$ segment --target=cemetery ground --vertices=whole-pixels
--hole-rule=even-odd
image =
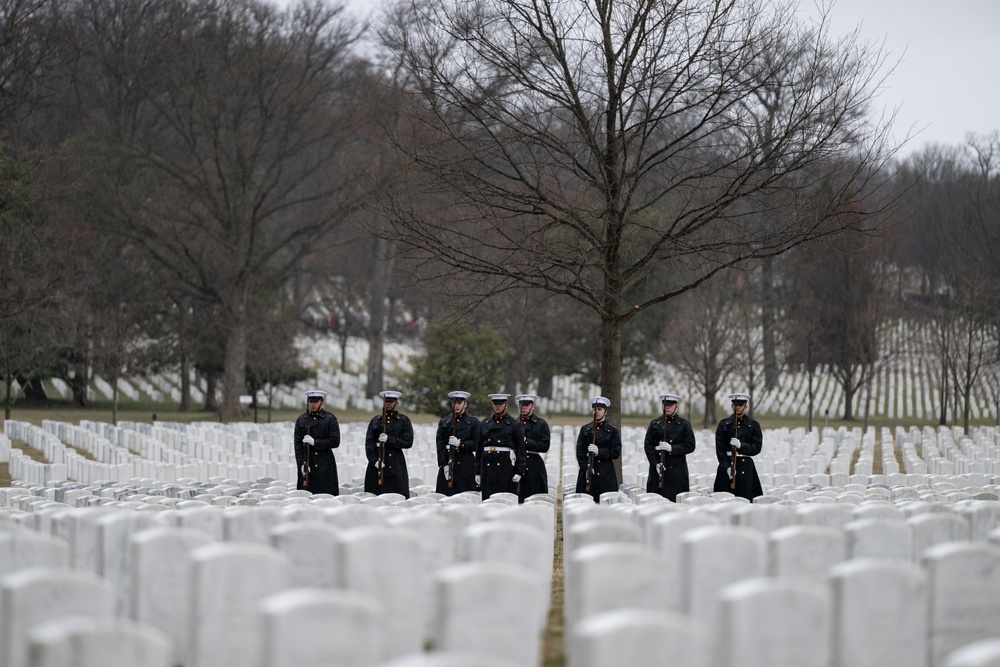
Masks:
[[[564,645],[565,621],[563,611],[564,597],[562,523],[558,520],[554,554],[551,605],[543,643],[543,667],[561,667],[566,664]],[[16,405],[11,418],[41,426],[45,419],[79,424],[80,420],[111,421],[113,412],[110,404],[97,402],[86,408],[73,406],[66,402],[52,401],[35,405],[24,401]],[[218,421],[215,413],[203,410],[180,411],[175,407],[168,407],[161,404],[129,404],[118,408],[118,421],[152,423],[154,414],[158,421],[175,422]],[[763,418],[763,425],[767,428],[807,426],[802,419]],[[372,415],[359,410],[337,411],[338,420],[344,423],[369,420]],[[292,422],[300,412],[291,410],[277,410],[270,413],[271,422]],[[574,415],[545,415],[552,423],[584,423],[584,416]],[[645,426],[653,416],[627,416],[622,419],[624,425]],[[434,415],[407,413],[415,423],[436,423],[440,417]],[[33,459],[46,462],[41,452],[18,441],[17,446]],[[813,426],[821,428],[827,425],[837,428],[842,425],[852,427],[857,426],[859,422],[829,421],[816,421]],[[10,486],[11,481],[7,463],[0,463],[0,487]],[[881,456],[877,445],[874,460],[874,474],[881,474]],[[258,410],[258,421],[267,421],[267,412]],[[870,423],[877,428],[888,424],[875,420]],[[86,451],[77,449],[78,453],[90,458]],[[252,421],[254,416],[250,413],[247,420]]]
[[[87,407],[81,407],[59,400],[36,403],[22,400],[15,404],[10,418],[40,426],[45,419],[78,424],[82,420],[111,422],[113,413],[110,402],[93,402]],[[201,421],[218,421],[217,413],[200,409],[181,411],[174,405],[159,403],[128,403],[118,408],[118,421],[127,422],[152,423],[154,416],[157,421],[187,423]],[[808,426],[806,420],[799,418],[784,418],[767,416],[759,418],[763,428],[795,428]],[[367,421],[374,415],[354,408],[335,412],[340,423]],[[814,419],[814,429],[822,429],[828,426],[836,429],[842,426],[850,429],[864,424],[861,420],[846,421],[839,419]],[[585,423],[586,418],[578,414],[542,415],[551,423]],[[270,422],[293,422],[301,412],[296,410],[271,410]],[[400,410],[408,415],[415,424],[437,423],[441,416],[406,411],[405,407]],[[629,415],[622,418],[622,425],[644,426],[656,415],[642,416]],[[878,433],[882,427],[894,427],[897,420],[871,419],[868,424]],[[10,480],[7,463],[0,463],[0,487],[9,486]],[[874,460],[874,474],[881,474],[880,446],[876,443],[876,456]],[[937,425],[929,421],[914,420],[903,425],[920,427]],[[44,461],[40,452],[26,447],[25,452],[35,460]],[[260,409],[257,414],[258,422],[268,421],[267,410]],[[253,412],[249,411],[244,421],[253,421]],[[692,419],[693,426],[697,430],[700,424]],[[991,424],[993,420],[983,420],[983,424]],[[87,452],[80,451],[85,457]]]

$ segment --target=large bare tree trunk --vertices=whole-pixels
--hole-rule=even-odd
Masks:
[[[9,420],[11,418],[13,398],[12,395],[12,390],[13,378],[9,373],[5,380],[5,389],[6,387],[4,406],[5,420]]]
[[[939,388],[938,392],[939,396],[939,425],[943,426],[947,424],[948,383],[947,374],[942,360],[942,372],[939,381]]]
[[[808,391],[808,432],[811,432],[813,428],[814,402],[814,372],[811,363],[811,359],[807,362],[809,365],[807,369]]]
[[[386,328],[386,302],[393,271],[392,244],[388,239],[379,238],[376,242],[375,262],[373,268],[373,276],[369,309],[370,318],[368,332],[369,351],[367,369],[367,393],[369,397],[374,396],[384,388],[383,369],[383,351]]]
[[[233,310],[226,337],[224,370],[222,380],[222,397],[220,405],[220,416],[223,421],[230,421],[246,414],[246,409],[240,404],[239,397],[246,392],[246,368],[248,345],[248,331],[247,308],[243,298]]]
[[[853,400],[855,392],[855,388],[853,382],[853,374],[852,377],[843,383],[844,395],[844,415],[843,419],[846,421],[853,421],[854,417],[853,412]]]
[[[600,381],[602,394],[612,402],[607,418],[608,422],[620,428],[622,411],[621,400],[621,378],[622,366],[621,347],[624,325],[623,319],[616,317],[603,319],[602,326],[603,332],[601,350],[601,366]],[[623,482],[620,458],[613,462],[619,487]]]
[[[773,289],[773,258],[767,258],[762,262],[761,281],[761,314],[762,340],[764,367],[764,382],[766,390],[776,388],[778,381],[778,372],[774,329],[775,325],[775,297]]]
[[[180,390],[181,394],[179,411],[185,412],[190,410],[190,391],[191,387],[190,376],[190,361],[186,352],[183,350],[180,362],[180,381],[181,385]]]
[[[86,363],[82,362],[75,363],[75,372],[69,383],[73,394],[73,399],[75,404],[81,407],[86,407],[87,403],[87,389],[89,381],[89,371]]]

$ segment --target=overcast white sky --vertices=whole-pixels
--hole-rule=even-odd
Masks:
[[[899,142],[909,133],[913,136],[904,148],[903,153],[910,153],[929,144],[957,145],[965,142],[966,133],[987,134],[1000,129],[1000,0],[799,0],[800,11],[806,16],[819,14],[816,4],[833,2],[830,14],[834,34],[845,34],[860,26],[863,37],[878,43],[884,42],[891,62],[899,61],[880,98],[880,103],[890,111],[898,109],[893,131]],[[350,8],[361,17],[366,17],[380,5],[381,0],[346,0]],[[278,0],[280,5],[290,0]]]

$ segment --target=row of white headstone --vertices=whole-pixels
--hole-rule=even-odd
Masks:
[[[750,504],[723,494],[713,494],[708,486],[696,485],[675,504],[627,483],[621,491],[602,498],[602,508],[588,498],[566,496],[566,619],[574,618],[568,646],[572,666],[598,664],[587,661],[594,655],[624,655],[622,643],[645,647],[654,655],[690,655],[690,662],[677,664],[727,666],[725,653],[699,651],[697,635],[708,637],[707,646],[722,648],[728,638],[751,632],[726,620],[723,589],[708,592],[692,582],[701,580],[687,569],[675,577],[675,584],[659,588],[660,580],[671,566],[698,567],[704,561],[704,579],[718,583],[744,582],[766,574],[764,585],[769,592],[747,604],[767,607],[767,595],[778,595],[765,585],[788,577],[810,577],[815,594],[817,584],[825,621],[819,624],[831,632],[819,655],[833,656],[848,649],[837,633],[836,587],[832,583],[833,569],[844,566],[845,559],[859,564],[873,558],[918,568],[929,578],[927,554],[947,543],[988,546],[997,527],[997,501],[987,497],[995,488],[965,486],[968,479],[931,475],[922,483],[889,487],[889,476],[878,477],[869,484],[849,483],[841,486],[808,482],[797,486],[765,486],[766,495]],[[128,608],[132,568],[116,563],[112,554],[131,551],[113,537],[104,553],[96,538],[97,531],[78,528],[88,523],[84,518],[73,518],[78,511],[93,517],[88,521],[131,526],[125,530],[129,535],[149,526],[143,522],[165,520],[169,529],[196,530],[223,544],[272,541],[275,525],[268,518],[248,518],[262,511],[273,519],[276,512],[299,517],[295,520],[334,522],[339,528],[367,525],[376,514],[393,519],[377,523],[391,525],[410,514],[435,512],[451,530],[468,528],[466,514],[506,512],[512,497],[496,497],[476,504],[476,493],[450,499],[437,498],[426,485],[414,485],[412,499],[393,496],[367,497],[355,489],[344,487],[345,495],[334,499],[291,490],[289,483],[270,479],[251,482],[218,478],[197,482],[194,479],[106,481],[86,486],[74,482],[22,483],[0,492],[0,506],[9,508],[9,520],[20,527],[31,526],[41,534],[56,536],[78,546],[69,548],[71,565],[110,580],[116,612]],[[931,636],[960,638],[953,647],[942,640],[936,644],[924,642],[925,661],[910,664],[945,665],[943,655],[976,639],[978,625],[963,624],[958,630],[944,626],[935,636],[933,591],[940,587],[924,585],[925,606],[931,619],[926,626]],[[972,579],[981,591],[998,600],[995,580],[1000,568],[988,565],[996,557],[996,546],[970,571],[967,566],[941,566],[949,574],[946,589],[965,590]],[[716,528],[727,536],[689,547],[684,534],[649,542],[653,523],[670,523],[672,515],[693,517],[697,528]],[[833,434],[830,445],[796,442],[791,434],[767,434],[775,450],[786,446],[789,455],[808,462],[815,455],[833,461],[849,434]],[[802,649],[786,646],[787,636],[761,635],[768,643],[755,651],[770,657],[760,664],[827,664],[798,661]],[[617,554],[609,560],[622,563],[623,574],[606,559],[590,570],[575,568],[577,551],[603,544]],[[207,429],[199,441],[223,449],[237,439],[238,428]],[[523,549],[517,538],[504,537],[503,545],[512,547],[500,560],[514,562]],[[613,523],[613,528],[595,531],[594,536],[579,536],[584,522]],[[648,550],[635,563],[619,550],[639,547]],[[555,442],[563,442],[575,427],[553,428]],[[976,615],[995,620],[995,609],[984,603]],[[433,530],[418,530],[433,546],[442,542]],[[664,593],[659,606],[650,607],[650,591]],[[756,622],[767,615],[731,612],[733,619],[749,615]],[[562,452],[564,464],[576,456],[572,445]],[[644,568],[651,548],[657,568]],[[780,593],[782,607],[798,593]],[[593,620],[603,613],[617,614],[615,619]],[[127,520],[98,517],[109,513],[126,516]],[[447,562],[447,558],[421,557],[435,563]],[[637,639],[648,627],[650,641]],[[424,638],[437,636],[424,625]],[[746,637],[746,645],[755,646],[752,633]],[[677,623],[692,632],[678,634]],[[0,623],[7,616],[0,601]],[[971,455],[973,447],[964,442],[964,452]],[[990,440],[990,432],[980,433],[980,440]],[[491,554],[503,551],[502,546],[490,547]],[[638,656],[628,664],[645,665]],[[581,572],[592,572],[592,577],[580,579]],[[551,564],[551,541],[548,541],[548,563]],[[705,622],[704,613],[720,622]],[[59,639],[55,644],[65,647],[68,639]],[[410,609],[410,621],[421,616]],[[541,497],[533,503],[552,505]],[[731,631],[717,636],[720,626]],[[551,458],[560,461],[557,447]],[[793,656],[782,663],[780,655]]]
[[[502,494],[484,502],[470,492],[448,499],[426,491],[407,500],[397,494],[313,497],[266,480],[272,491],[286,499],[262,501],[256,506],[222,507],[191,499],[162,505],[130,499],[139,488],[108,487],[131,495],[108,494],[105,504],[80,509],[46,498],[45,489],[21,484],[1,496],[7,509],[0,509],[0,667],[56,665],[205,666],[240,664],[264,667],[309,664],[375,666],[418,655],[430,643],[436,660],[458,650],[490,655],[496,664],[536,665],[550,598],[555,514],[555,497],[537,496],[520,506],[513,494]]]
[[[903,320],[885,329],[885,349],[895,351],[890,362],[879,368],[872,382],[871,413],[893,420],[910,418],[933,419],[940,411],[940,398],[934,387],[937,371],[929,360],[929,341],[927,328],[917,329]],[[343,355],[347,362],[346,371],[340,368],[342,353],[339,339],[331,335],[301,336],[297,344],[303,366],[315,372],[315,378],[287,387],[274,388],[273,408],[294,408],[302,406],[303,391],[318,386],[330,391],[328,403],[335,409],[378,410],[378,398],[366,395],[366,370],[369,343],[364,338],[349,337]],[[685,406],[702,410],[704,399],[695,383],[669,364],[656,364],[654,379],[642,378],[623,382],[620,400],[624,415],[655,414],[659,409],[658,395],[666,391],[682,395]],[[809,385],[806,374],[790,368],[781,372],[775,388],[755,390],[754,409],[762,416],[806,417],[809,404]],[[540,413],[589,413],[588,397],[602,392],[599,387],[576,376],[553,376],[551,395],[540,397],[537,403]],[[174,371],[143,377],[118,380],[120,396],[132,400],[147,398],[155,402],[180,400],[180,376]],[[419,345],[406,342],[387,342],[383,350],[383,372],[387,384],[398,389],[412,368],[412,358],[421,352]],[[844,399],[842,387],[829,370],[821,367],[813,378],[814,415],[841,414]],[[993,383],[984,375],[970,397],[971,416],[975,421],[990,415],[997,408]],[[97,375],[90,384],[95,392],[110,401],[113,388]],[[194,375],[191,380],[192,399],[197,403],[204,401],[203,386]],[[855,414],[863,414],[867,395],[861,390],[855,394],[852,406]],[[730,388],[721,388],[713,398],[718,406],[727,406]],[[53,388],[64,399],[69,396],[69,387],[59,379],[52,381]],[[514,392],[536,391],[535,387],[523,387]],[[268,396],[260,396],[265,405]]]
[[[81,421],[80,425],[46,420],[41,427],[28,423],[8,420],[5,425],[6,437],[0,435],[0,462],[10,462],[13,478],[40,483],[71,479],[87,484],[99,480],[122,481],[138,477],[167,481],[221,477],[245,481],[266,477],[288,482],[296,480],[296,467],[293,448],[293,425],[289,423],[259,424],[240,423],[226,424],[199,422],[188,424],[122,422],[117,426],[101,422]],[[368,463],[364,445],[367,423],[353,422],[341,424],[342,441],[335,453],[339,478],[349,489],[362,485]],[[428,482],[433,484],[439,470],[436,445],[436,424],[414,424],[414,446],[404,452],[411,481],[415,486]],[[560,431],[554,437],[553,453],[545,456],[552,480],[558,480],[558,458],[554,453],[561,445]],[[48,462],[35,461],[12,445],[11,439],[22,441],[43,453]],[[554,493],[556,481],[549,487]]]
[[[863,433],[860,427],[849,431],[845,428],[808,432],[804,429],[765,429],[762,452],[753,460],[763,485],[782,486],[810,484],[839,487],[851,484],[867,486],[917,486],[942,483],[969,493],[995,493],[1000,476],[1000,432],[994,427],[973,427],[968,435],[961,434],[958,429],[926,427],[922,430],[881,429],[881,473],[874,474],[876,438],[873,428]],[[644,450],[646,428],[626,426],[622,428],[622,475],[624,484],[645,486],[650,465]],[[712,487],[719,463],[716,452],[714,430],[696,430],[696,450],[686,458],[692,485]],[[565,451],[562,463],[564,476],[575,475],[579,467],[575,447],[579,426],[560,425],[552,428],[553,436],[570,445]],[[896,457],[898,452],[903,460],[903,471]]]
[[[598,656],[635,656],[621,662],[640,666],[666,650],[680,665],[945,665],[946,655],[995,629],[1000,621],[1000,547],[970,540],[965,516],[977,515],[988,541],[999,544],[997,502],[973,501],[987,511],[950,515],[921,500],[898,505],[874,499],[858,505],[755,505],[718,493],[711,504],[672,504],[653,494],[606,494],[600,506],[573,493],[565,499],[566,621],[571,665],[603,665]],[[373,637],[361,628],[348,636],[319,642],[343,617],[324,616],[322,600],[331,597],[298,590],[284,601],[306,617],[246,619],[219,599],[232,599],[241,610],[259,601],[246,587],[273,586],[274,552],[268,557],[244,544],[269,542],[292,562],[291,586],[371,591],[373,585],[402,611],[411,634],[420,628],[419,591],[404,587],[422,576],[415,562],[438,563],[435,577],[458,577],[457,591],[438,583],[435,619],[424,631],[437,646],[468,648],[473,636],[497,653],[504,639],[525,628],[504,616],[505,599],[521,622],[532,613],[532,590],[551,572],[552,499],[540,498],[519,508],[507,496],[476,505],[473,493],[452,500],[422,496],[424,503],[399,498],[311,498],[287,492],[307,502],[221,509],[199,501],[182,501],[173,510],[134,512],[129,500],[111,500],[99,509],[77,510],[30,493],[13,495],[20,509],[7,515],[0,553],[15,572],[30,565],[76,570],[68,581],[79,582],[79,572],[96,573],[108,591],[89,583],[66,583],[65,572],[50,570],[0,579],[0,627],[10,619],[51,621],[65,611],[104,618],[117,614],[160,628],[171,647],[182,645],[234,655],[198,633],[235,632],[225,624],[238,621],[258,628],[241,642],[304,640],[325,655],[345,655],[353,661],[342,664],[374,664],[356,656],[356,639]],[[72,635],[77,643],[94,632],[134,653],[135,634],[151,635],[148,628],[134,623],[81,623],[77,619],[28,630],[17,623],[0,636],[18,652],[16,636],[26,636],[27,663],[12,660],[0,664],[57,664]],[[480,581],[482,587],[441,566],[456,561],[448,535],[464,524],[460,551],[468,562],[491,560],[525,566],[535,577],[504,579],[491,569]],[[446,640],[442,624],[449,600],[465,599],[472,605],[450,626],[456,635]],[[205,544],[228,545],[215,568],[201,562],[211,550],[194,548]],[[373,540],[368,551],[352,560],[342,542]],[[346,612],[341,602],[328,602],[348,618],[365,617],[353,604]],[[40,609],[25,601],[58,597],[58,606]],[[294,653],[293,663],[316,656],[309,647]],[[78,586],[83,590],[79,610],[67,601]],[[927,544],[916,565],[912,542]],[[518,646],[538,649],[527,632]],[[515,514],[534,528],[509,525]],[[170,607],[169,595],[193,598]],[[137,604],[156,608],[136,617]],[[344,570],[337,564],[355,562],[360,569]],[[536,664],[522,653],[517,664]]]
[[[784,501],[757,505],[723,492],[712,495],[705,504],[673,503],[640,491],[629,497],[619,492],[604,494],[599,506],[580,493],[565,497],[563,519],[567,648],[570,667],[598,667],[614,656],[616,664],[646,666],[673,664],[725,667],[968,667],[996,667],[1000,658],[1000,501],[929,502],[870,499],[853,504]],[[973,643],[992,639],[994,647],[980,662],[959,661],[956,652]]]

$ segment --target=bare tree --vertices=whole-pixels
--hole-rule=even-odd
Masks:
[[[856,393],[866,386],[884,358],[882,343],[886,312],[883,290],[884,258],[879,256],[867,237],[860,235],[846,235],[838,239],[838,246],[813,247],[796,251],[789,276],[794,282],[790,290],[789,309],[795,330],[791,337],[794,345],[793,358],[810,372],[818,364],[825,364],[844,394],[843,420],[855,419],[854,405]]]
[[[407,250],[479,277],[481,294],[519,287],[538,288],[571,297],[599,315],[601,331],[601,384],[616,416],[620,406],[623,332],[638,314],[694,288],[727,267],[746,267],[813,239],[861,225],[885,205],[872,196],[893,147],[887,144],[885,126],[869,123],[870,105],[885,73],[885,54],[852,36],[832,41],[825,19],[817,26],[798,23],[793,7],[755,0],[659,1],[499,0],[473,3],[448,0],[410,0],[396,6],[381,32],[394,80],[411,98],[389,127],[409,175],[410,188],[395,188],[387,213],[395,235]],[[429,207],[426,193],[437,195],[447,204]]]
[[[968,427],[971,396],[975,392],[981,370],[995,358],[996,307],[1000,302],[1000,275],[995,258],[1000,250],[1000,132],[985,136],[970,135],[966,146],[952,149],[930,149],[916,156],[909,179],[914,180],[905,219],[908,229],[904,237],[913,240],[902,260],[917,270],[925,286],[917,300],[919,312],[926,316],[932,336],[939,407],[939,423],[947,424],[949,404],[953,402],[955,418],[961,411],[963,424]]]
[[[768,321],[764,313],[765,309],[776,301],[771,283],[761,283],[768,275],[762,266],[762,271],[737,275],[729,286],[735,297],[731,305],[732,313],[733,358],[734,378],[739,380],[740,388],[755,397],[761,384],[768,386],[767,381],[769,364],[773,365],[774,375],[779,370],[778,351],[782,346],[779,321]],[[771,381],[777,383],[776,377]]]
[[[692,384],[700,389],[704,397],[703,428],[709,428],[717,423],[716,410],[716,396],[728,378],[737,372],[740,364],[735,351],[742,342],[733,336],[737,326],[737,317],[734,308],[735,298],[729,288],[717,279],[708,282],[682,300],[679,311],[674,318],[676,325],[668,330],[668,338],[665,342],[666,360],[674,365]]]
[[[242,412],[238,397],[245,392],[251,302],[280,290],[311,254],[322,252],[328,234],[358,205],[349,158],[360,118],[353,95],[366,73],[350,52],[360,32],[339,7],[304,1],[283,12],[255,0],[195,0],[183,3],[140,3],[145,12],[133,11],[135,5],[117,0],[112,3],[85,2],[81,7],[98,42],[102,37],[131,53],[125,82],[115,78],[120,59],[94,57],[92,72],[119,93],[139,96],[129,105],[106,104],[113,111],[132,110],[133,124],[120,123],[121,113],[105,115],[110,130],[100,139],[119,138],[120,142],[92,157],[106,197],[98,214],[166,270],[179,291],[219,309],[215,328],[224,341],[221,414],[223,420]],[[154,76],[136,65],[156,66]]]

